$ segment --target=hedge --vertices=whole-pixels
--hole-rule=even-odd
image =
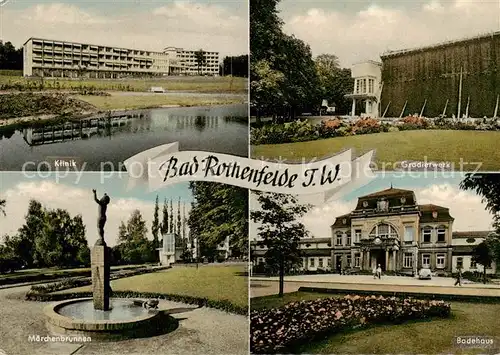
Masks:
[[[500,297],[496,296],[465,295],[447,294],[420,293],[418,292],[404,292],[382,291],[377,291],[377,294],[387,297],[410,298],[417,298],[423,300],[436,300],[436,299],[448,301],[479,303],[485,303],[500,304]],[[299,287],[298,292],[308,292],[328,294],[350,294],[354,292],[359,295],[372,295],[374,291],[339,289],[315,287],[303,287]]]
[[[20,283],[36,282],[56,279],[60,279],[64,277],[90,276],[91,272],[87,269],[88,270],[79,270],[63,272],[58,272],[51,274],[22,275],[12,277],[2,278],[0,280],[0,286],[5,285]]]
[[[261,310],[252,312],[250,317],[251,329],[251,336],[250,340],[251,352],[264,354],[289,352],[297,346],[334,333],[368,326],[376,324],[399,324],[407,321],[421,319],[429,319],[435,317],[449,317],[451,313],[450,305],[442,301],[429,301],[410,299],[388,298],[372,296],[365,297],[349,295],[341,299],[335,298],[328,298],[311,301],[292,302],[280,308]]]
[[[160,299],[194,305],[201,307],[207,307],[221,310],[229,313],[233,313],[241,315],[248,316],[248,308],[233,304],[226,300],[213,300],[206,298],[196,297],[185,295],[144,292],[128,291],[112,291],[111,296],[119,298],[133,298]],[[67,299],[71,299],[88,297],[92,297],[92,292],[78,292],[65,294],[33,293],[27,292],[25,299],[29,301],[50,302],[55,301],[59,301]]]
[[[29,293],[49,293],[72,288],[85,286],[90,285],[92,281],[90,277],[82,279],[76,279],[74,278],[62,280],[63,281],[42,285],[35,285],[31,287]],[[164,267],[151,268],[141,267],[130,270],[122,270],[114,272],[110,276],[110,280],[112,280],[144,274],[150,273],[170,268],[168,265]],[[90,271],[87,272],[90,274]]]
[[[298,121],[282,124],[267,124],[260,127],[255,127],[251,128],[251,145],[290,143],[322,139],[345,136],[411,130],[439,129],[444,130],[476,130],[495,131],[500,129],[496,122],[487,124],[478,121],[477,123],[456,122],[442,119],[433,121],[424,118],[414,117],[406,117],[406,118],[394,121],[392,124],[381,121],[377,119],[367,118],[361,118],[353,122],[341,120],[337,118],[323,121],[319,124],[313,124],[307,121]]]

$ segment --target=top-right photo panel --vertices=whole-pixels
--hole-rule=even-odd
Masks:
[[[350,1],[334,1],[250,0],[251,100],[251,154],[253,158],[290,163],[319,160],[350,150],[353,158],[371,156],[373,171],[439,170],[454,171],[500,171],[500,26],[500,5],[498,1],[447,0],[399,1],[366,0]]]

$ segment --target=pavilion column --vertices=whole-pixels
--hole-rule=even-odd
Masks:
[[[363,250],[360,250],[360,269],[363,270],[365,265],[364,262],[365,264],[364,258],[364,254]]]
[[[393,271],[396,271],[397,269],[397,254],[396,250],[393,250]]]
[[[368,250],[367,253],[367,270],[370,270],[371,272],[371,261],[370,250]]]
[[[385,260],[385,271],[388,271],[389,265],[389,251],[387,248],[385,251],[386,255]]]
[[[351,115],[351,116],[355,116],[356,103],[356,99],[353,98],[352,108]]]

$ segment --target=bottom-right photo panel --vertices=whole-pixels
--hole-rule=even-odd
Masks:
[[[500,267],[500,174],[484,173],[409,173],[379,174],[361,186],[346,186],[331,197],[266,193],[254,192],[250,198],[250,254],[251,260],[250,303],[251,353],[256,354],[285,353],[325,354],[412,353],[494,354],[500,352]]]

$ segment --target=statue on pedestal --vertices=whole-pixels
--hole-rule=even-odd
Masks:
[[[97,240],[96,245],[105,245],[104,236],[104,227],[107,219],[106,216],[107,205],[109,204],[110,200],[109,196],[105,193],[103,197],[99,200],[97,197],[96,191],[97,190],[93,189],[94,198],[95,202],[99,205],[98,224],[98,229],[100,237],[101,238]]]

